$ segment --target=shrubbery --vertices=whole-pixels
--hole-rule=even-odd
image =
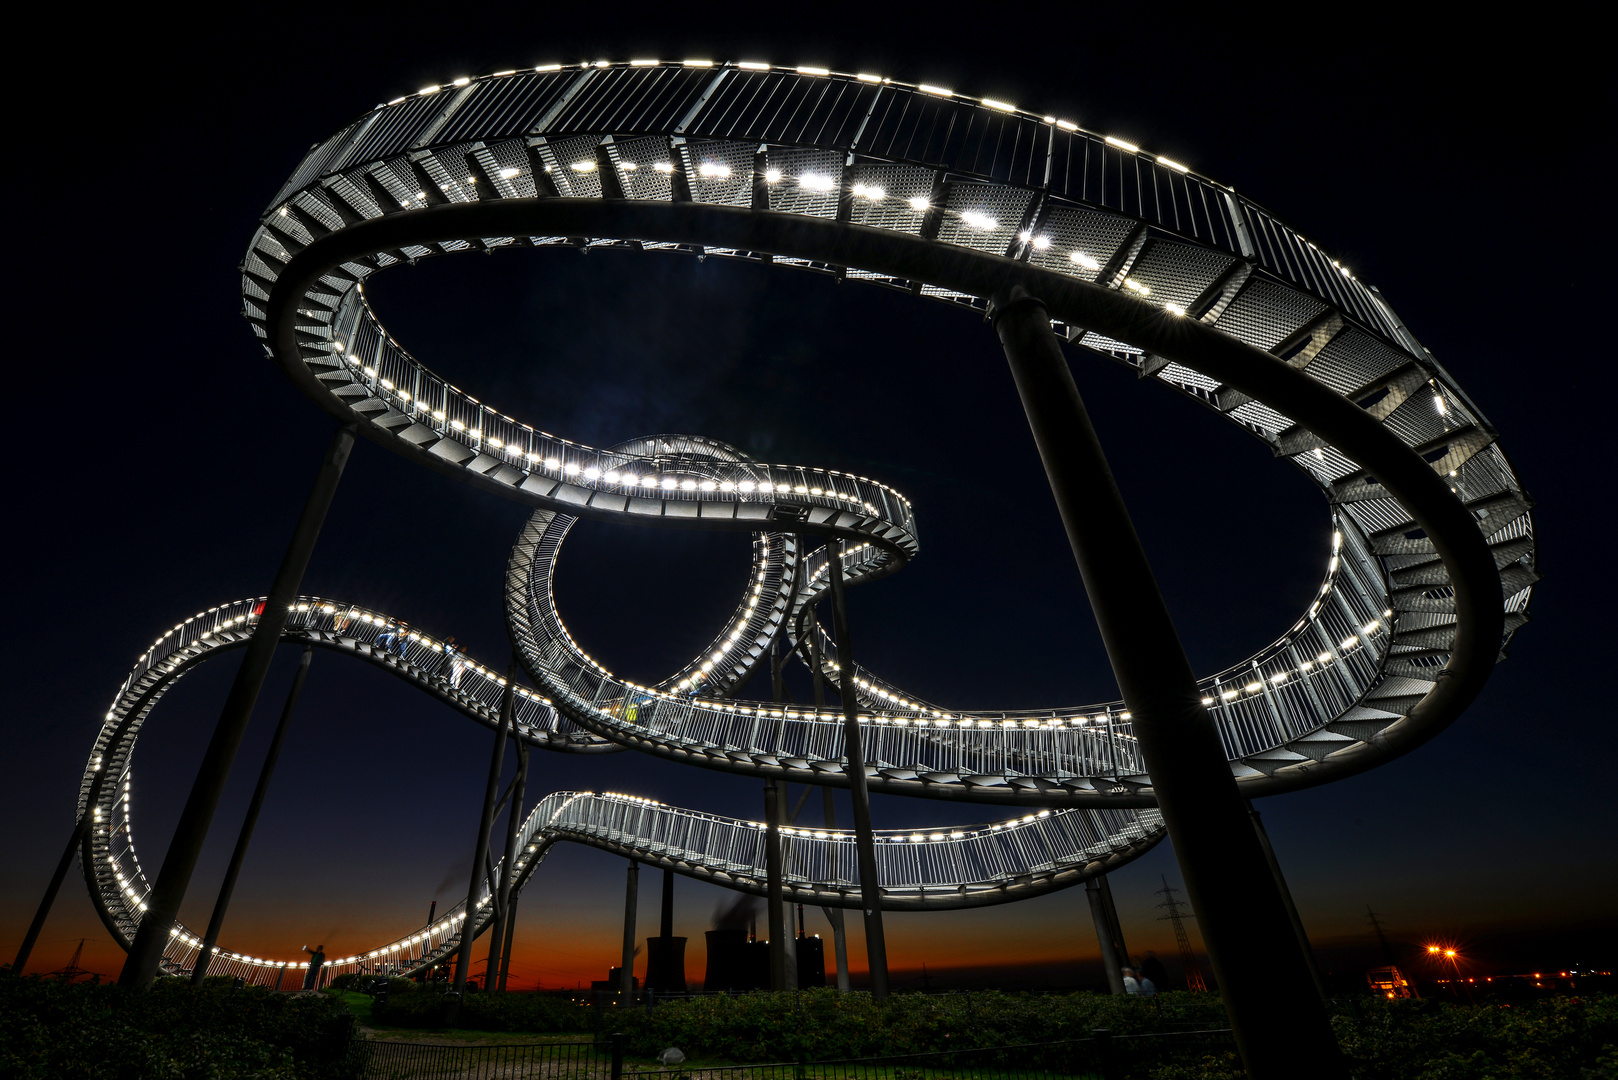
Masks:
[[[263,988],[240,988],[214,980],[198,989],[179,979],[161,979],[148,991],[129,991],[112,984],[70,984],[38,977],[18,977],[0,969],[0,1075],[26,1080],[173,1078],[177,1080],[211,1080],[217,1077],[251,1076],[259,1080],[337,1080],[357,1076],[364,1059],[363,1046],[355,1041],[355,1019],[337,1002],[318,995],[279,995]]]
[[[1560,1080],[1581,1077],[1618,1078],[1618,996],[1598,995],[1582,998],[1548,998],[1512,1006],[1453,1006],[1431,1000],[1375,1001],[1362,1005],[1357,1016],[1335,1016],[1334,1027],[1357,1080]]]
[[[494,994],[472,993],[465,996],[455,1027],[481,1031],[550,1033],[583,1031],[590,1028],[594,1018],[589,1010],[564,997],[535,993]],[[433,989],[418,989],[411,982],[410,989],[402,992],[391,984],[385,1007],[379,1000],[372,1007],[372,1021],[387,1026],[423,1029],[447,1027],[452,998]]]
[[[1163,1030],[1166,1026],[1223,1027],[1224,1013],[1216,998],[1169,992],[1150,999],[1093,994],[1039,995],[993,992],[943,996],[900,994],[878,1004],[865,994],[844,996],[829,987],[792,995],[750,994],[677,1000],[622,1015],[617,1024],[625,1033],[628,1052],[650,1056],[671,1045],[701,1056],[743,1061],[819,1060],[903,1054],[1086,1038],[1099,1027],[1121,1035]]]

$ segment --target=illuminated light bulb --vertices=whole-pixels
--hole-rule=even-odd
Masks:
[[[1093,258],[1083,252],[1075,251],[1068,256],[1072,262],[1086,269],[1094,271],[1099,271],[1101,267],[1100,263]]]
[[[744,70],[761,71],[766,71],[770,70],[771,65],[763,62],[754,62],[745,61],[737,63],[737,67]]]
[[[431,415],[435,420],[442,421],[445,419],[445,413],[441,410],[434,410]]]
[[[686,491],[694,491],[698,487],[695,480],[687,479],[679,482],[679,489]]]
[[[925,212],[931,208],[930,202],[927,196],[918,195],[912,197],[907,200],[909,207],[916,212]]]
[[[801,65],[796,68],[797,73],[805,75],[818,76],[827,76],[831,73],[828,68],[815,66]]]
[[[782,177],[781,171],[777,168],[768,168],[764,174],[765,183],[773,184],[778,183]]]
[[[582,173],[594,172],[597,164],[593,161],[579,161],[571,164],[570,168],[574,171]]]
[[[726,492],[731,492],[736,490],[737,485],[731,481],[724,481],[719,484],[719,489]]]
[[[664,477],[661,481],[661,487],[665,490],[674,490],[678,483],[671,477]]]
[[[704,162],[699,165],[698,172],[701,177],[718,179],[727,178],[732,174],[729,166],[721,163],[711,162]]]
[[[645,67],[654,66],[662,62],[655,59],[633,59],[629,62],[631,67]]]
[[[968,211],[961,214],[961,220],[969,227],[981,230],[991,230],[997,227],[997,220],[977,211]]]
[[[631,161],[624,161],[620,163],[621,168],[627,171],[634,171],[638,169],[638,164]]]
[[[1174,160],[1159,155],[1157,158],[1158,163],[1181,173],[1186,173],[1189,171],[1188,167]]]
[[[1033,247],[1037,250],[1045,250],[1051,247],[1052,242],[1048,236],[1035,236],[1032,240]]]
[[[1015,111],[1016,107],[1009,103],[995,99],[983,98],[981,103],[987,107],[1001,111],[1010,112]]]
[[[455,431],[465,431],[465,426],[461,421],[457,420],[451,420],[450,425]]]
[[[597,468],[592,466],[583,470],[583,474],[586,479],[591,480],[595,480],[601,477],[601,471]]]
[[[1224,700],[1230,700],[1235,698],[1239,692],[1235,690],[1228,690],[1221,693],[1220,697]]]
[[[1271,677],[1270,681],[1273,684],[1278,685],[1286,681],[1290,674],[1286,672],[1281,672]]]
[[[1339,645],[1340,649],[1348,650],[1354,648],[1358,643],[1358,639],[1354,637],[1346,637]]]
[[[1132,153],[1138,152],[1140,148],[1135,144],[1109,135],[1104,138],[1107,144]]]
[[[1078,126],[1073,122],[1063,119],[1057,119],[1055,122],[1058,127],[1070,131],[1074,131],[1078,130]]]
[[[601,476],[606,483],[617,484],[624,478],[617,471],[607,471]]]
[[[1180,305],[1172,303],[1165,303],[1163,308],[1171,314],[1178,316],[1184,316],[1186,313],[1186,309]]]
[[[441,85],[432,85],[418,90],[418,94],[423,95],[428,95],[438,93],[441,89]]]
[[[682,61],[682,65],[686,67],[696,67],[701,68],[708,67],[712,67],[714,63],[712,60],[704,59],[687,59]]]
[[[543,464],[546,469],[554,470],[560,467],[561,461],[554,457],[549,457],[544,460]]]
[[[938,96],[950,97],[953,96],[953,92],[946,88],[929,84],[919,84],[918,89],[922,92]]]
[[[709,492],[715,491],[719,485],[715,482],[710,480],[703,480],[698,486],[702,491]]]
[[[829,192],[836,186],[834,179],[823,174],[810,173],[799,177],[798,184],[803,188],[816,191]]]
[[[1201,697],[1201,703],[1205,706],[1211,705],[1214,703],[1214,699],[1210,697]]]
[[[667,174],[672,173],[674,166],[669,162],[663,161],[654,164],[654,168],[658,171]]]

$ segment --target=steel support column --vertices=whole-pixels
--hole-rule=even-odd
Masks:
[[[312,660],[313,647],[306,646],[300,660],[280,718],[262,766],[260,776],[248,808],[191,975],[192,985],[201,985],[205,978],[240,870],[286,734]]]
[[[506,992],[511,960],[517,909],[520,894],[514,892],[509,899],[504,922],[504,938],[501,954],[497,989],[501,992]]]
[[[177,824],[119,979],[120,986],[145,988],[155,977],[238,749],[282,635],[290,605],[295,600],[321,528],[354,443],[356,426],[345,422],[334,433],[276,575]]]
[[[993,317],[1121,692],[1132,714],[1133,730],[1204,935],[1244,1064],[1254,1080],[1297,1076],[1346,1077],[1345,1066],[1219,739],[1201,699],[1193,673],[1042,302],[1015,285],[993,297]]]
[[[814,704],[817,714],[825,708],[824,680],[819,647],[819,624],[812,605],[805,608],[801,625],[800,641],[807,653],[807,661],[811,674]],[[823,907],[823,912],[831,925],[836,965],[836,986],[841,993],[850,990],[847,963],[847,949],[843,909],[838,907]],[[833,789],[829,786],[822,786],[823,800],[823,820],[828,831],[836,829],[835,801]],[[800,534],[798,540],[800,556],[807,551],[806,538]]]
[[[636,937],[636,921],[638,902],[638,861],[630,859],[627,875],[624,924],[620,978],[621,1003],[626,1006],[632,1002],[634,983],[633,975]]]
[[[1095,928],[1110,992],[1115,995],[1123,995],[1125,991],[1119,962],[1112,935],[1110,921],[1107,917],[1104,898],[1095,878],[1086,881],[1086,894]]]
[[[1254,828],[1274,879],[1285,905],[1289,918],[1318,993],[1323,1001],[1329,996],[1306,930],[1302,922],[1262,821],[1260,812],[1249,803],[1249,811]]]
[[[1110,887],[1110,882],[1107,874],[1101,874],[1096,880],[1103,904],[1103,908],[1110,926],[1115,951],[1120,967],[1133,967],[1133,962],[1127,949],[1115,903]]]
[[[781,811],[781,795],[778,782],[774,777],[766,779],[764,786],[765,816],[765,850],[770,973],[770,989],[774,992],[782,992],[790,988],[787,981],[786,938],[782,875],[782,857],[780,833]]]
[[[498,900],[495,905],[495,919],[491,929],[490,951],[485,973],[486,989],[492,989],[497,979],[504,950],[509,940],[507,925],[513,900],[516,862],[520,832],[523,821],[522,810],[529,759],[528,745],[513,731],[513,740],[516,746],[518,761],[517,773],[512,782],[503,868],[500,876]],[[508,696],[513,689],[508,685]]]
[[[12,966],[13,973],[22,974],[45,921],[68,871],[71,867],[73,856],[88,835],[102,781],[105,775],[104,771],[95,776],[86,806],[85,812],[77,823],[33,919],[26,933]]]
[[[839,690],[844,718],[846,770],[850,781],[871,993],[878,1001],[888,996],[888,975],[881,907],[881,891],[876,860],[865,763],[854,682],[854,666],[850,642],[842,564],[843,543],[839,538],[828,540],[828,561],[833,609],[833,634],[838,658]]]
[[[514,659],[508,670],[507,683],[502,697],[498,728],[492,751],[484,799],[480,812],[478,832],[473,854],[460,940],[458,945],[453,990],[456,995],[464,995],[471,959],[471,952],[478,913],[476,903],[480,882],[485,878],[489,843],[503,762],[505,743],[512,728],[515,709],[515,685],[519,667]],[[487,987],[488,974],[486,970],[484,983]]]

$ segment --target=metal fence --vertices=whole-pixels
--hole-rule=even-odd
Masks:
[[[929,1080],[958,1077],[968,1080],[1045,1080],[1058,1077],[1080,1080],[1124,1080],[1171,1060],[1190,1061],[1202,1056],[1234,1052],[1235,1045],[1229,1028],[1210,1027],[1121,1035],[1099,1028],[1086,1038],[1037,1043],[952,1049],[935,1052],[860,1058],[711,1066],[697,1064],[647,1067],[624,1060],[622,1035],[596,1042],[465,1045],[368,1041],[367,1080],[526,1080],[533,1077],[548,1080]]]

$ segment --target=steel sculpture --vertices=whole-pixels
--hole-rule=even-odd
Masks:
[[[1206,679],[1184,679],[1185,716],[1206,717],[1241,796],[1275,794],[1353,774],[1412,749],[1451,723],[1475,696],[1526,614],[1536,574],[1531,504],[1482,413],[1373,289],[1257,204],[1163,156],[1003,102],[826,69],[686,61],[549,65],[436,86],[377,107],[313,148],[271,203],[241,265],[244,313],[270,359],[342,425],[407,458],[534,508],[508,566],[507,625],[536,692],[512,687],[515,731],[529,744],[578,753],[633,748],[695,765],[781,780],[1040,809],[1018,820],[926,836],[883,835],[872,847],[887,909],[993,903],[1080,881],[1163,835],[1149,758],[1165,785],[1172,770],[1123,701],[1028,712],[961,712],[913,696],[845,657],[811,612],[841,577],[858,584],[898,570],[919,549],[910,502],[879,481],[814,467],[767,464],[700,436],[658,436],[599,450],[544,433],[473,398],[421,364],[388,334],[364,298],[365,281],[390,266],[457,251],[602,245],[769,261],[993,311],[1015,371],[1054,334],[1185,392],[1249,431],[1312,478],[1331,502],[1333,553],[1317,598],[1267,649]],[[710,649],[656,687],[620,680],[574,644],[549,598],[554,555],[576,518],[755,532],[754,581]],[[81,786],[80,830],[93,897],[121,942],[139,925],[147,884],[127,840],[128,758],[141,723],[168,683],[211,652],[244,644],[254,617],[238,603],[177,625],[141,660],[110,711]],[[757,827],[620,797],[558,793],[529,818],[513,879],[529,874],[550,842],[574,839],[744,889],[762,889]],[[377,614],[313,599],[299,601],[283,637],[370,658],[487,725],[494,722],[501,681],[474,663],[457,686],[367,642]],[[781,637],[845,690],[843,711],[739,701],[729,697]],[[809,903],[859,905],[849,836],[782,830],[797,851],[783,887]],[[468,910],[480,927],[488,902],[472,897],[433,929],[344,962],[425,963],[447,950]],[[164,964],[178,968],[196,940],[176,926]],[[1012,843],[1042,829],[1058,832],[1045,858]],[[862,746],[863,764],[844,759],[845,733]],[[651,837],[680,822],[678,848]],[[1060,504],[1067,481],[1046,456]]]

